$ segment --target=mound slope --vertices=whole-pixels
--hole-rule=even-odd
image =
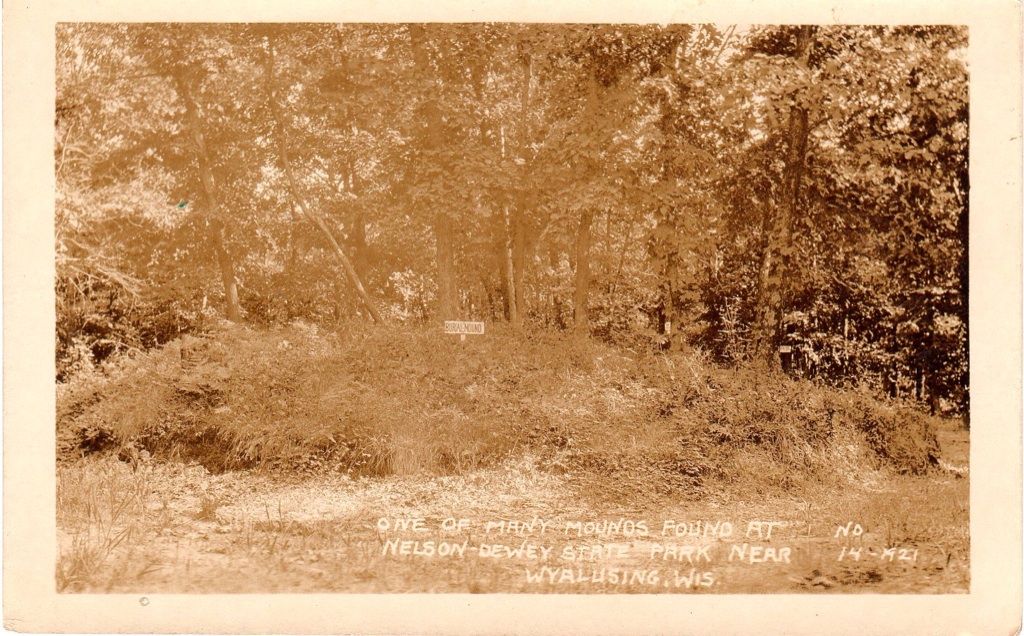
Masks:
[[[618,477],[660,489],[699,489],[716,484],[739,483],[755,475],[758,484],[786,487],[797,481],[880,470],[920,474],[939,461],[933,422],[916,410],[851,391],[840,391],[756,369],[725,369],[693,353],[630,352],[549,332],[523,337],[500,331],[462,343],[426,327],[374,328],[356,326],[332,335],[302,324],[269,331],[230,327],[203,338],[186,336],[161,348],[123,360],[103,373],[79,376],[58,387],[58,455],[63,461],[94,452],[117,452],[128,461],[147,455],[200,462],[211,470],[246,469],[331,470],[366,475],[464,472],[528,452],[539,456],[553,470]]]

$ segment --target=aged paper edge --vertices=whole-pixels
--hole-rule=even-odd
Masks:
[[[825,2],[748,1],[602,2],[398,1],[349,4],[296,0],[288,2],[209,0],[146,2],[105,0],[86,3],[7,2],[4,7],[4,378],[4,625],[15,631],[78,632],[311,633],[633,633],[646,632],[701,633],[775,632],[798,633],[1012,633],[1020,629],[1021,599],[1021,5],[1010,0],[965,3],[940,0]],[[970,26],[971,218],[970,222],[972,435],[971,444],[971,593],[963,595],[710,595],[706,596],[546,595],[153,595],[143,607],[137,595],[60,595],[55,592],[54,414],[53,179],[54,24],[73,21],[338,22],[538,22],[962,24]]]

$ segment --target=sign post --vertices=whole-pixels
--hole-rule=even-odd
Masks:
[[[465,342],[467,334],[474,335],[484,335],[484,322],[464,321],[445,321],[444,328],[446,334],[459,334],[461,342]]]
[[[780,345],[778,348],[780,362],[784,371],[789,372],[793,365],[793,348],[789,345]]]

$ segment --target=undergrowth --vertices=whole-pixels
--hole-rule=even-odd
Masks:
[[[351,326],[329,335],[307,325],[298,324],[269,331],[232,327],[205,338],[186,336],[153,351],[123,359],[103,372],[82,374],[58,386],[58,445],[62,460],[108,450],[130,457],[144,451],[157,457],[197,461],[213,471],[250,468],[310,471],[335,470],[364,475],[465,472],[528,451],[540,454],[550,469],[626,478],[658,490],[701,488],[710,483],[737,481],[756,474],[759,483],[787,488],[796,480],[867,468],[919,474],[936,461],[937,442],[929,420],[918,412],[853,392],[842,392],[755,369],[725,369],[691,353],[630,352],[552,332],[517,336],[496,327],[463,343],[432,328]]]

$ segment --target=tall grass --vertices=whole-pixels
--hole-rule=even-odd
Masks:
[[[56,576],[58,591],[75,591],[91,583],[101,571],[107,569],[114,554],[120,546],[131,544],[147,529],[147,524],[154,517],[146,511],[151,492],[148,470],[131,470],[125,465],[91,460],[87,469],[58,466],[56,503],[58,527],[65,533],[60,539]]]
[[[742,478],[743,465],[783,487],[797,475],[827,475],[840,463],[870,462],[902,472],[921,473],[935,460],[937,446],[928,421],[915,412],[856,393],[836,391],[757,370],[721,368],[693,353],[628,352],[547,331],[520,337],[498,327],[463,342],[426,327],[371,328],[353,325],[339,333],[324,334],[309,326],[297,325],[266,332],[234,327],[204,339],[188,337],[126,361],[105,375],[76,378],[58,390],[58,426],[65,456],[117,447],[141,448],[159,456],[200,461],[210,469],[257,468],[307,471],[338,470],[358,474],[461,473],[529,450],[539,453],[549,465],[627,476],[653,470],[672,487],[698,487],[710,481]]]

